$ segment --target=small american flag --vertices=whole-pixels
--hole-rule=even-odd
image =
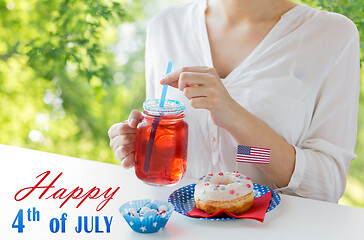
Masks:
[[[264,148],[252,147],[248,146],[238,145],[237,156],[236,161],[239,162],[251,163],[262,164],[267,164],[269,163],[270,153],[270,149]]]

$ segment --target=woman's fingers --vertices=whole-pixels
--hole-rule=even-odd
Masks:
[[[141,113],[137,110],[133,110],[129,116],[129,119],[120,123],[117,123],[111,126],[108,132],[108,134],[110,138],[111,139],[115,138],[115,137],[120,135],[127,134],[136,133],[136,128],[138,124],[142,121],[143,117]]]
[[[130,159],[128,158],[127,162],[125,163],[126,158],[132,154],[134,153],[134,143],[131,144],[122,146],[120,146],[116,149],[114,154],[115,158],[121,161],[123,166],[127,165],[128,166],[129,166],[131,162],[130,161],[132,160],[133,163],[134,159]]]
[[[214,81],[214,76],[206,73],[186,72],[182,72],[180,75],[178,82],[178,90],[179,88],[182,92],[186,87],[194,86],[198,86],[210,84]]]
[[[134,166],[135,165],[135,161],[134,159],[135,153],[133,152],[131,153],[124,158],[121,164],[124,168],[130,168]]]
[[[190,99],[190,104],[193,108],[198,109],[205,109],[210,110],[211,104],[209,104],[209,101],[207,97],[197,97],[199,98],[194,98]]]
[[[124,121],[120,123],[117,123],[111,126],[108,132],[109,138],[112,139],[116,137],[117,136],[124,134],[136,133],[136,128],[131,128],[128,123],[128,121]]]
[[[135,146],[134,146],[136,135],[136,127],[143,119],[142,113],[137,110],[133,110],[129,115],[129,119],[120,123],[117,123],[111,126],[108,132],[110,139],[110,147],[114,150],[114,154],[115,158],[121,161],[123,167],[128,168],[134,166],[134,154]]]
[[[209,87],[203,86],[190,86],[192,87],[188,87],[184,88],[183,92],[184,94],[188,99],[200,97],[206,97],[210,95],[211,95],[211,91]]]
[[[117,136],[110,140],[110,147],[115,151],[118,147],[126,145],[128,145],[135,142],[136,134],[134,133],[128,133],[130,134],[125,134]]]
[[[170,73],[164,76],[160,82],[162,85],[167,84],[168,84],[173,87],[179,88],[179,80],[180,80],[182,73],[203,73],[207,74],[210,73],[215,75],[216,74],[216,70],[213,68],[205,66],[195,66],[193,67],[184,67]],[[197,76],[202,76],[200,75],[194,75]],[[199,83],[195,83],[193,84],[197,84]],[[183,89],[180,88],[182,91]]]
[[[209,67],[185,67],[164,76],[160,82],[162,84],[169,84],[183,91],[185,96],[190,100],[190,104],[193,108],[200,109],[204,109],[208,110],[215,124],[220,127],[227,127],[231,126],[231,122],[227,116],[234,114],[234,107],[236,102],[232,99],[216,71],[216,69]]]

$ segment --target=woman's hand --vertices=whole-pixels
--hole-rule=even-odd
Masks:
[[[162,84],[168,84],[173,87],[180,89],[189,100],[192,107],[198,109],[208,109],[214,122],[217,126],[227,129],[231,127],[232,121],[234,121],[234,115],[236,108],[241,108],[241,106],[233,100],[227,91],[222,82],[215,69],[210,67],[184,67],[164,76],[160,82]]]
[[[111,126],[108,132],[110,139],[110,147],[114,150],[114,154],[115,158],[121,161],[121,165],[125,168],[130,168],[134,166],[134,154],[135,146],[134,146],[136,134],[136,128],[138,124],[142,121],[142,115],[138,110],[133,110],[130,114],[128,120],[115,124]]]
[[[271,155],[269,164],[258,164],[259,169],[273,181],[279,187],[287,186],[293,173],[295,166],[295,150],[293,146],[289,144],[271,128],[232,99],[220,79],[215,69],[207,67],[186,67],[178,70],[167,75],[161,80],[161,84],[169,84],[173,87],[179,88],[190,101],[191,106],[195,108],[201,108],[209,110],[212,118],[214,122],[217,126],[225,128],[234,138],[238,144],[248,146],[261,146],[271,149]]]

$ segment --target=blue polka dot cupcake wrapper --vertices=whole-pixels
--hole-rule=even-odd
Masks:
[[[165,201],[157,200],[145,199],[137,200],[124,203],[119,209],[119,211],[123,216],[129,226],[135,231],[141,233],[153,233],[162,230],[165,226],[174,210],[174,206],[170,203]],[[158,207],[165,205],[169,208],[165,213],[159,215],[151,214],[147,213],[141,216],[137,215],[138,216],[133,216],[129,213],[129,209],[134,209],[139,210],[149,203],[154,204]]]

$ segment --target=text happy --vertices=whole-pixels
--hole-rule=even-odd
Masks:
[[[35,185],[31,187],[27,187],[20,190],[16,193],[14,197],[16,201],[21,201],[25,199],[30,195],[37,190],[44,190],[39,194],[39,199],[50,199],[50,198],[63,200],[60,206],[61,209],[70,199],[80,200],[76,208],[80,206],[88,199],[103,199],[96,208],[97,211],[100,211],[113,197],[120,188],[121,187],[117,187],[114,191],[111,187],[106,190],[102,192],[99,188],[95,186],[86,192],[84,189],[78,186],[70,191],[64,188],[60,188],[53,192],[55,182],[60,178],[63,173],[62,171],[50,184],[46,185],[42,185],[45,179],[50,175],[51,171],[46,171],[36,177],[37,178],[44,176]]]

